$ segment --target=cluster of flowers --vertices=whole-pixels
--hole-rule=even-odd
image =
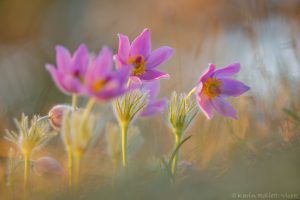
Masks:
[[[63,46],[56,46],[56,66],[50,64],[46,66],[58,88],[66,94],[73,95],[72,106],[56,106],[51,109],[48,116],[53,127],[62,132],[69,160],[69,178],[72,179],[72,169],[73,157],[77,166],[77,175],[79,175],[79,164],[84,152],[92,138],[93,126],[95,119],[90,112],[96,102],[106,102],[113,99],[115,114],[119,122],[122,134],[122,160],[123,167],[127,167],[127,136],[128,128],[136,116],[151,116],[163,112],[169,104],[169,121],[175,136],[176,144],[174,153],[166,167],[175,176],[179,148],[187,138],[182,141],[182,136],[197,114],[199,107],[208,119],[212,119],[215,111],[227,117],[237,119],[237,112],[226,99],[230,97],[237,97],[249,90],[248,86],[230,77],[240,71],[240,63],[234,63],[224,68],[217,70],[214,64],[209,64],[208,70],[201,76],[197,85],[187,94],[177,95],[175,91],[168,105],[167,99],[157,99],[160,88],[159,78],[169,78],[169,74],[156,69],[172,57],[174,50],[168,46],[164,46],[152,51],[150,30],[146,29],[130,43],[129,38],[123,34],[119,34],[119,45],[118,52],[115,56],[108,47],[103,47],[99,54],[95,56],[90,53],[86,45],[82,44],[73,55]],[[26,160],[29,161],[31,151],[36,144],[28,142],[25,146],[15,133],[10,133],[8,139],[20,145]],[[83,112],[78,114],[76,100],[78,96],[88,96],[90,100]],[[23,138],[31,134],[27,124],[24,133],[20,134]],[[25,181],[28,177],[28,166],[25,171]],[[36,126],[39,120],[35,119],[31,125]],[[41,136],[40,143],[44,140]]]

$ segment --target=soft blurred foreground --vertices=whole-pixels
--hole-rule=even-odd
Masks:
[[[115,168],[111,144],[120,137],[110,104],[99,104],[97,108],[100,130],[97,138],[84,158],[81,184],[77,192],[68,192],[66,188],[66,178],[61,173],[51,176],[33,170],[31,184],[31,199],[169,199],[260,199],[259,194],[265,195],[265,199],[300,199],[300,144],[299,140],[300,108],[300,69],[299,65],[300,53],[300,2],[291,0],[286,1],[272,0],[227,1],[189,0],[145,1],[131,0],[125,1],[109,0],[43,0],[1,0],[0,5],[0,21],[2,28],[0,35],[0,192],[0,199],[21,199],[23,179],[21,166],[16,171],[15,192],[6,185],[7,171],[7,158],[10,147],[15,147],[3,139],[5,129],[16,130],[12,118],[20,118],[22,112],[31,115],[36,114],[45,115],[55,104],[71,103],[71,98],[58,91],[44,67],[46,63],[53,63],[55,59],[55,45],[61,44],[73,50],[81,43],[86,43],[93,51],[98,52],[102,45],[110,45],[116,52],[117,44],[117,33],[128,34],[131,40],[146,27],[151,29],[154,47],[168,45],[176,48],[176,53],[170,62],[163,66],[163,70],[171,74],[171,79],[162,81],[161,97],[170,97],[172,91],[187,92],[197,83],[198,78],[209,62],[216,63],[219,68],[238,60],[241,64],[241,72],[238,78],[251,87],[251,92],[232,102],[238,111],[239,120],[226,119],[219,116],[209,121],[200,112],[195,122],[188,132],[192,137],[183,147],[181,155],[180,173],[176,183],[170,184],[161,168],[161,158],[170,156],[174,145],[173,136],[167,122],[167,114],[152,118],[136,121],[131,132],[129,170],[124,172],[121,168]],[[44,155],[54,158],[66,168],[66,155],[60,136],[58,135],[32,157],[36,160]],[[82,98],[79,105],[85,105],[86,99]]]

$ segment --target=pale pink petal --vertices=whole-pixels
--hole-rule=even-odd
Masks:
[[[57,45],[56,48],[56,57],[57,67],[66,72],[69,71],[69,70],[71,66],[71,55],[69,51],[64,47],[60,45]]]
[[[162,113],[165,110],[167,106],[167,101],[166,99],[162,99],[157,101],[156,101],[150,104],[142,111],[140,115],[145,117],[147,116],[151,116]]]
[[[69,94],[72,92],[68,91],[68,90],[65,86],[63,82],[63,78],[62,74],[60,74],[58,70],[52,65],[47,63],[46,68],[50,73],[54,82],[58,88],[62,91],[67,94]]]
[[[237,115],[237,111],[235,110],[231,104],[224,99],[220,97],[216,97],[212,100],[212,104],[215,110],[224,116],[229,117],[231,117],[235,119],[238,119]]]
[[[229,65],[225,67],[215,71],[214,75],[218,78],[231,76],[239,72],[240,70],[240,63],[236,62],[238,63],[234,63]]]
[[[214,115],[213,111],[213,107],[209,98],[203,94],[202,93],[198,93],[197,96],[197,101],[200,108],[204,114],[207,118],[208,119],[212,119]]]
[[[129,56],[130,46],[130,42],[128,37],[122,34],[118,34],[119,42],[118,55],[121,59],[125,61],[127,60]]]
[[[149,56],[149,57],[146,62],[147,64],[147,68],[151,69],[154,68],[158,67],[158,66],[163,64],[171,58],[174,52],[173,48],[167,47],[168,46],[163,46],[153,51]]]
[[[144,30],[132,43],[130,51],[130,55],[132,56],[141,55],[145,58],[147,58],[151,51],[151,39],[150,30],[148,29],[144,29]]]
[[[155,80],[162,78],[168,78],[170,77],[168,73],[167,75],[167,73],[156,70],[149,70],[147,71],[143,74],[138,77],[142,80],[148,81]]]
[[[112,54],[111,50],[107,47],[103,47],[102,49],[96,58],[93,64],[94,64],[94,68],[93,73],[97,74],[97,76],[106,76],[110,71],[111,73],[113,65],[112,58]]]
[[[215,64],[209,64],[209,68],[203,73],[199,80],[199,82],[200,82],[204,83],[208,78],[212,76],[215,71]]]
[[[232,96],[236,97],[239,96],[244,93],[250,89],[250,87],[249,87],[240,81],[232,79],[227,78],[223,78],[219,80],[223,81],[222,82],[221,90],[222,94],[221,95],[225,97]]]
[[[160,84],[159,80],[152,80],[154,81],[144,82],[143,85],[143,90],[144,90],[148,93],[149,97],[149,101],[151,101],[155,100],[159,93],[160,89]]]
[[[113,58],[116,64],[117,68],[121,68],[127,65],[126,61],[122,59],[119,55],[114,55]]]
[[[87,46],[85,44],[81,44],[77,50],[74,54],[73,59],[73,63],[72,63],[74,67],[75,68],[79,70],[80,70],[81,73],[85,73],[87,69],[89,61],[89,54]]]

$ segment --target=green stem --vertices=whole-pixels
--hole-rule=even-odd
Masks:
[[[94,98],[90,98],[85,108],[83,115],[83,121],[85,121],[87,119],[93,108],[96,103],[96,99]]]
[[[80,179],[81,163],[82,158],[83,156],[82,152],[78,150],[79,151],[75,152],[74,158],[75,156],[75,181],[76,189],[78,189],[78,187]]]
[[[175,176],[177,168],[177,165],[179,157],[179,149],[178,151],[175,155],[172,165],[172,172],[173,176]],[[180,143],[181,141],[181,138],[182,132],[178,130],[176,130],[175,135],[175,150],[176,148]]]
[[[29,152],[24,152],[24,190],[26,191],[28,187],[28,183],[30,172],[30,157],[31,153]]]
[[[72,108],[73,112],[76,111],[77,103],[77,94],[73,94],[72,97]]]
[[[68,163],[68,182],[70,190],[72,188],[73,180],[73,159],[72,152],[70,147],[67,147]]]
[[[123,168],[126,168],[127,166],[127,137],[128,127],[128,123],[124,122],[126,123],[121,123],[122,139],[122,164]]]

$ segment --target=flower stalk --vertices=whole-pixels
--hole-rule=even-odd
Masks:
[[[123,122],[122,124],[121,122],[121,126],[122,142],[122,164],[123,168],[126,168],[127,166],[127,138],[128,128],[128,124],[127,122]]]
[[[78,99],[77,94],[74,93],[72,96],[72,111],[75,112],[76,111],[77,103],[77,97]]]
[[[177,151],[175,155],[174,159],[172,163],[172,169],[171,171],[174,177],[176,175],[177,165],[179,157],[179,151]],[[178,146],[180,144],[181,140],[182,131],[178,130],[176,130],[175,133],[175,148],[174,148],[175,150]]]
[[[75,184],[77,190],[78,188],[78,187],[80,180],[81,164],[82,159],[83,155],[83,152],[79,150],[80,151],[76,151],[74,154],[75,168]]]
[[[24,159],[24,189],[27,190],[28,186],[28,182],[30,174],[30,160],[31,152],[25,152],[23,153]]]
[[[114,106],[116,116],[118,120],[121,131],[122,143],[122,164],[123,168],[126,168],[128,164],[127,161],[127,139],[128,129],[130,125],[139,113],[144,109],[147,104],[147,93],[144,93],[138,90],[135,90],[128,93],[123,96],[116,99]]]

